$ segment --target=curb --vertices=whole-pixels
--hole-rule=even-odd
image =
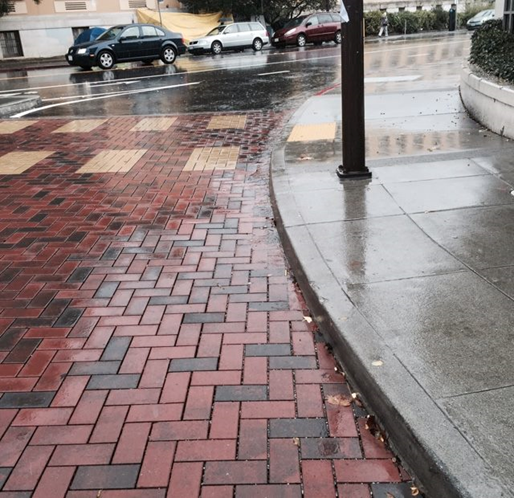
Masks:
[[[13,114],[21,112],[32,109],[36,107],[41,104],[41,99],[39,95],[35,96],[21,97],[17,99],[12,102],[3,104],[0,98],[0,117],[7,117]]]
[[[270,192],[276,223],[286,256],[307,303],[320,329],[329,339],[336,357],[344,367],[346,374],[353,386],[357,389],[369,410],[375,414],[385,429],[391,446],[400,457],[404,466],[419,480],[420,487],[432,498],[506,498],[514,495],[490,475],[490,470],[464,437],[410,374],[343,291],[336,279],[324,262],[306,226],[300,223],[287,176],[283,147],[273,152],[271,161]],[[380,359],[384,363],[380,368],[373,367],[371,363]]]

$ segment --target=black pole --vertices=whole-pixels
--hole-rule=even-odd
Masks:
[[[363,0],[344,0],[350,21],[341,25],[342,40],[341,59],[342,83],[342,127],[343,143],[342,148],[343,164],[337,168],[337,175],[341,180],[371,178],[371,173],[365,165],[365,121],[364,98],[364,63]]]

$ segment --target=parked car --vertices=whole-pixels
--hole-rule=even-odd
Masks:
[[[99,36],[96,40],[83,43],[70,47],[66,56],[67,61],[71,65],[89,69],[94,66],[98,66],[103,69],[111,69],[117,62],[138,61],[150,62],[159,58],[166,64],[173,64],[178,56],[186,53],[186,47],[181,34],[171,32],[163,28],[147,24],[131,24],[112,27]]]
[[[254,51],[260,51],[265,45],[269,44],[269,38],[265,27],[260,22],[240,22],[227,25],[221,25],[213,29],[204,37],[190,41],[188,48],[189,52],[196,55],[206,52],[211,52],[214,54],[219,54],[225,50],[243,50],[246,48],[253,48]]]
[[[92,28],[87,28],[83,31],[78,36],[74,41],[74,45],[76,45],[87,42],[95,40],[99,36],[107,30],[101,27],[94,27]]]
[[[467,21],[467,29],[472,30],[476,29],[482,26],[485,22],[490,20],[495,19],[495,9],[485,10],[480,12],[473,17]]]
[[[316,13],[311,15],[299,17],[288,22],[283,28],[276,31],[273,36],[272,41],[272,45],[276,47],[282,47],[288,45],[295,45],[302,47],[308,43],[312,43],[320,45],[326,41],[333,41],[337,43],[341,43],[341,18],[338,13]]]

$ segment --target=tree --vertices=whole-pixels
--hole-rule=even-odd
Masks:
[[[275,27],[306,12],[325,10],[329,10],[335,8],[336,0],[182,0],[181,3],[185,6],[188,11],[196,13],[211,12],[221,11],[226,14],[232,14],[235,20],[247,20],[250,16],[264,14],[266,21],[270,24]]]
[[[0,17],[1,17],[8,14],[12,11],[14,1],[12,0],[0,0]],[[38,4],[42,1],[40,0],[32,0],[35,2],[34,3]]]

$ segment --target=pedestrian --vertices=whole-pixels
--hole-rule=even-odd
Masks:
[[[382,15],[381,20],[381,25],[380,30],[378,36],[381,37],[385,32],[385,37],[388,37],[388,20],[386,12],[385,11]]]

